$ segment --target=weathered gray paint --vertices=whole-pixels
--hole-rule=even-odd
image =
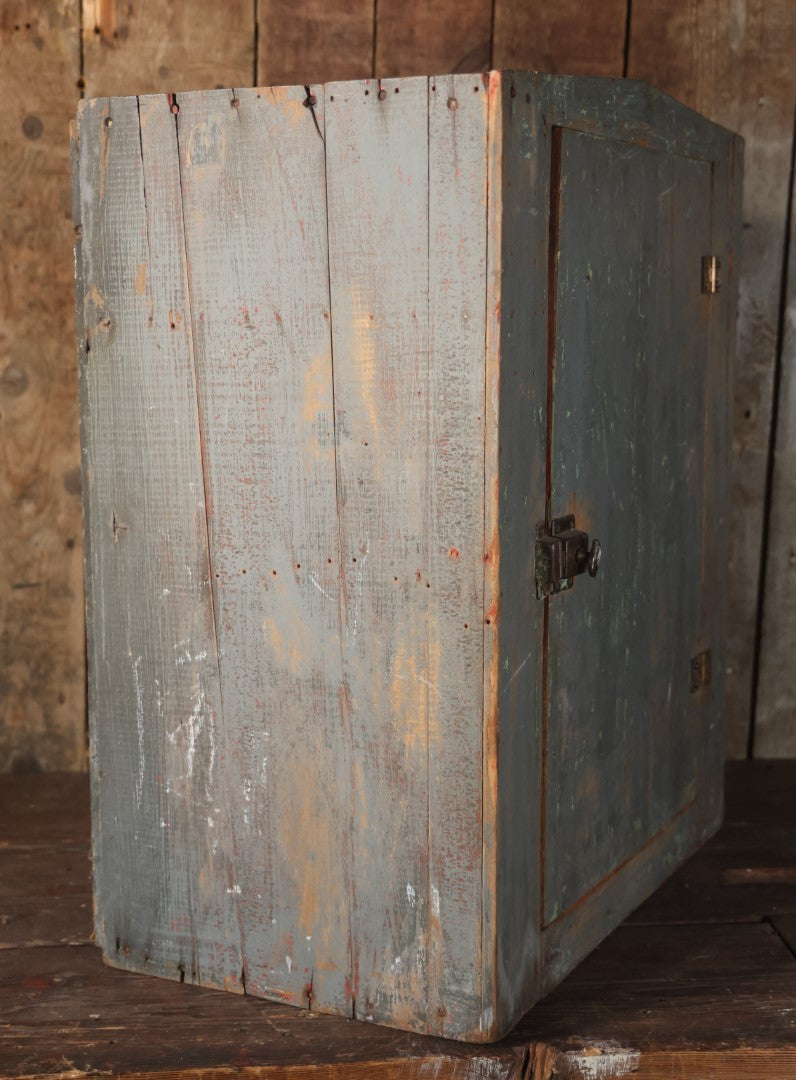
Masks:
[[[754,754],[759,757],[796,757],[796,681],[789,674],[796,645],[796,459],[796,243],[796,190],[791,207],[791,240],[786,282],[787,291],[781,348],[781,374],[775,436],[770,518],[766,559],[766,572],[754,732]]]
[[[739,148],[730,135],[640,84],[510,73],[313,86],[312,108],[302,87],[92,101],[81,109],[75,179],[85,490],[98,938],[110,963],[457,1038],[496,1039],[717,824],[720,800],[723,551]],[[533,590],[535,525],[545,517],[547,454],[551,453],[551,512],[573,509],[606,546],[602,576],[542,603]],[[706,245],[726,261],[725,290],[714,298],[700,294],[699,261]],[[714,683],[691,696],[689,657],[704,647],[714,651]],[[548,431],[548,368],[555,376]]]
[[[533,1002],[541,957],[539,852],[541,840],[540,796],[544,605],[537,601],[534,588],[535,526],[544,517],[545,487],[547,363],[547,211],[550,179],[548,133],[526,100],[527,87],[522,77],[508,76],[496,86],[496,131],[501,147],[490,188],[493,199],[502,207],[502,215],[490,228],[490,245],[499,237],[500,246],[495,253],[497,278],[489,304],[495,323],[496,346],[499,350],[491,395],[497,407],[487,468],[487,493],[497,531],[486,548],[493,592],[485,607],[495,642],[490,674],[494,692],[484,727],[494,727],[497,794],[495,872],[496,882],[494,1033],[500,1032],[521,1001]]]
[[[341,734],[338,556],[323,146],[300,88],[274,91],[240,90],[193,94],[178,98],[177,121],[206,488],[229,783],[238,794],[232,827],[236,866],[228,886],[235,898],[247,988],[260,995],[345,1011],[350,955],[346,894],[347,842],[339,824],[348,814],[348,798],[338,779],[345,774],[346,746]],[[322,89],[315,115],[323,123]]]
[[[550,603],[544,894],[544,924],[550,923],[635,852],[694,797],[696,763],[693,745],[699,732],[690,708],[689,662],[700,649],[697,637],[702,516],[704,379],[707,341],[699,319],[711,299],[700,292],[701,257],[709,247],[710,166],[628,143],[564,130],[560,138],[560,190],[554,211],[559,220],[551,438],[551,515],[574,512],[577,526],[599,537],[605,553],[598,584],[585,577]],[[672,250],[672,234],[681,242]]]
[[[506,222],[522,203],[512,173],[513,151],[531,166],[533,256],[521,281],[520,304],[507,301],[513,264],[503,256],[502,333],[507,334],[519,311],[528,322],[517,354],[531,366],[547,345],[552,151],[555,129],[621,142],[629,153],[635,144],[670,158],[678,183],[693,183],[707,168],[712,177],[711,249],[723,257],[726,277],[718,297],[701,297],[698,268],[692,281],[700,321],[691,334],[686,313],[671,345],[673,354],[687,346],[695,360],[707,350],[704,399],[698,422],[706,432],[692,437],[705,446],[703,470],[691,475],[705,482],[697,557],[700,570],[699,641],[713,650],[713,684],[685,703],[697,732],[694,798],[684,810],[565,915],[547,929],[537,901],[542,869],[532,870],[520,837],[529,835],[536,861],[544,860],[547,840],[544,813],[540,822],[542,738],[535,743],[527,728],[545,722],[540,675],[510,712],[505,708],[498,714],[498,791],[503,814],[498,817],[496,875],[499,882],[497,931],[498,1029],[503,1030],[558,981],[700,841],[717,827],[721,810],[721,782],[724,634],[722,619],[726,565],[726,521],[730,442],[729,411],[737,279],[741,140],[642,84],[616,80],[574,79],[513,72],[504,74],[503,109],[516,135],[506,125],[503,152],[503,245],[519,233]],[[512,615],[506,601],[517,604],[517,582],[531,577],[508,569],[509,538],[519,529],[529,529],[544,516],[544,501],[530,522],[517,515],[524,493],[512,499],[509,454],[530,455],[534,432],[526,415],[521,422],[500,424],[499,490],[507,505],[500,536],[500,650],[504,657],[516,635],[528,633],[528,619]],[[500,392],[501,411],[516,399],[505,377],[516,370],[504,362],[513,354],[502,341]],[[547,601],[552,624],[558,608],[603,583],[579,579],[573,592]],[[681,260],[692,244],[687,227],[672,238],[672,259]],[[688,287],[686,270],[671,268],[672,306]],[[672,595],[663,579],[650,593],[672,607]],[[659,691],[652,677],[642,688],[652,702]],[[577,646],[567,656],[574,669],[580,663]],[[677,357],[669,355],[658,360],[676,369]],[[618,860],[607,850],[604,862],[615,865]],[[533,911],[525,905],[531,887]],[[651,415],[657,415],[658,403],[650,402]],[[530,466],[526,486],[535,480]],[[682,674],[687,692],[689,671]],[[647,613],[657,626],[657,613]],[[666,413],[656,417],[659,428]]]
[[[111,963],[216,985],[232,984],[241,967],[219,858],[213,853],[205,819],[219,805],[218,835],[229,833],[224,800],[233,798],[216,766],[211,737],[220,713],[217,655],[213,631],[196,404],[180,220],[173,121],[140,125],[136,98],[91,101],[81,109],[79,169],[82,280],[80,348],[87,561],[95,881],[97,938]]]
[[[428,486],[429,580],[433,602],[429,610],[429,756],[429,873],[431,904],[429,916],[429,1014],[439,1013],[441,1033],[454,1036],[469,1031],[482,1006],[481,906],[472,902],[481,887],[482,815],[483,575],[484,513],[483,478],[485,385],[484,374],[486,251],[487,146],[489,111],[488,83],[481,76],[453,75],[429,79],[429,199],[428,222],[429,274],[429,469]]]

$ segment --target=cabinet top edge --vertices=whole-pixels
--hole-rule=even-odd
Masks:
[[[484,87],[512,85],[513,81],[528,80],[534,89],[552,92],[580,89],[585,95],[594,94],[596,102],[611,99],[616,106],[644,94],[650,103],[675,107],[683,119],[705,125],[743,142],[739,135],[649,83],[640,80],[616,76],[555,74],[536,70],[507,68],[482,71],[447,73],[394,77],[389,76],[305,84],[218,88],[200,88],[167,92],[124,95],[99,95],[78,101],[76,115],[78,122],[84,110],[111,105],[115,102],[168,100],[170,106],[175,99],[214,99],[236,98],[244,100],[251,95],[268,96],[277,103],[300,96],[305,97],[308,92],[351,96],[370,94],[374,88],[419,88],[424,83],[430,84],[443,79],[480,80]]]

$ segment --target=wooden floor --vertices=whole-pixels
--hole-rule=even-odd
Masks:
[[[628,920],[504,1041],[491,1047],[472,1047],[313,1014],[287,1007],[105,968],[91,940],[88,791],[85,777],[63,773],[0,778],[0,1078],[100,1075],[221,1080],[225,1077],[362,1080],[369,1077],[487,1080],[599,1080],[629,1076],[639,1080],[795,1080],[796,1067],[796,762],[754,762],[729,765],[726,824],[716,838]]]

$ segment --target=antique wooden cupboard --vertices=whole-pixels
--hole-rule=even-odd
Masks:
[[[85,511],[96,936],[109,964],[453,1038],[490,1041],[502,1035],[719,824],[721,805],[724,586],[741,140],[656,91],[633,81],[496,73],[91,100],[81,106],[73,137]]]

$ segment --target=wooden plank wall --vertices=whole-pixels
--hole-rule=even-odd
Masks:
[[[574,0],[445,0],[432,5],[416,0],[245,0],[174,2],[167,0],[6,0],[0,9],[0,87],[5,105],[0,120],[0,238],[4,258],[0,284],[0,503],[3,562],[0,598],[0,768],[81,768],[85,765],[84,655],[78,434],[67,126],[79,97],[289,83],[506,67],[643,78],[739,132],[746,138],[745,252],[741,285],[735,426],[734,512],[728,536],[730,559],[727,754],[792,754],[796,748],[796,683],[783,677],[784,663],[796,645],[796,560],[788,527],[789,476],[796,460],[796,432],[791,419],[794,351],[782,352],[787,223],[792,180],[796,29],[791,0],[612,0],[586,6]],[[752,722],[757,697],[762,725],[756,739]]]

